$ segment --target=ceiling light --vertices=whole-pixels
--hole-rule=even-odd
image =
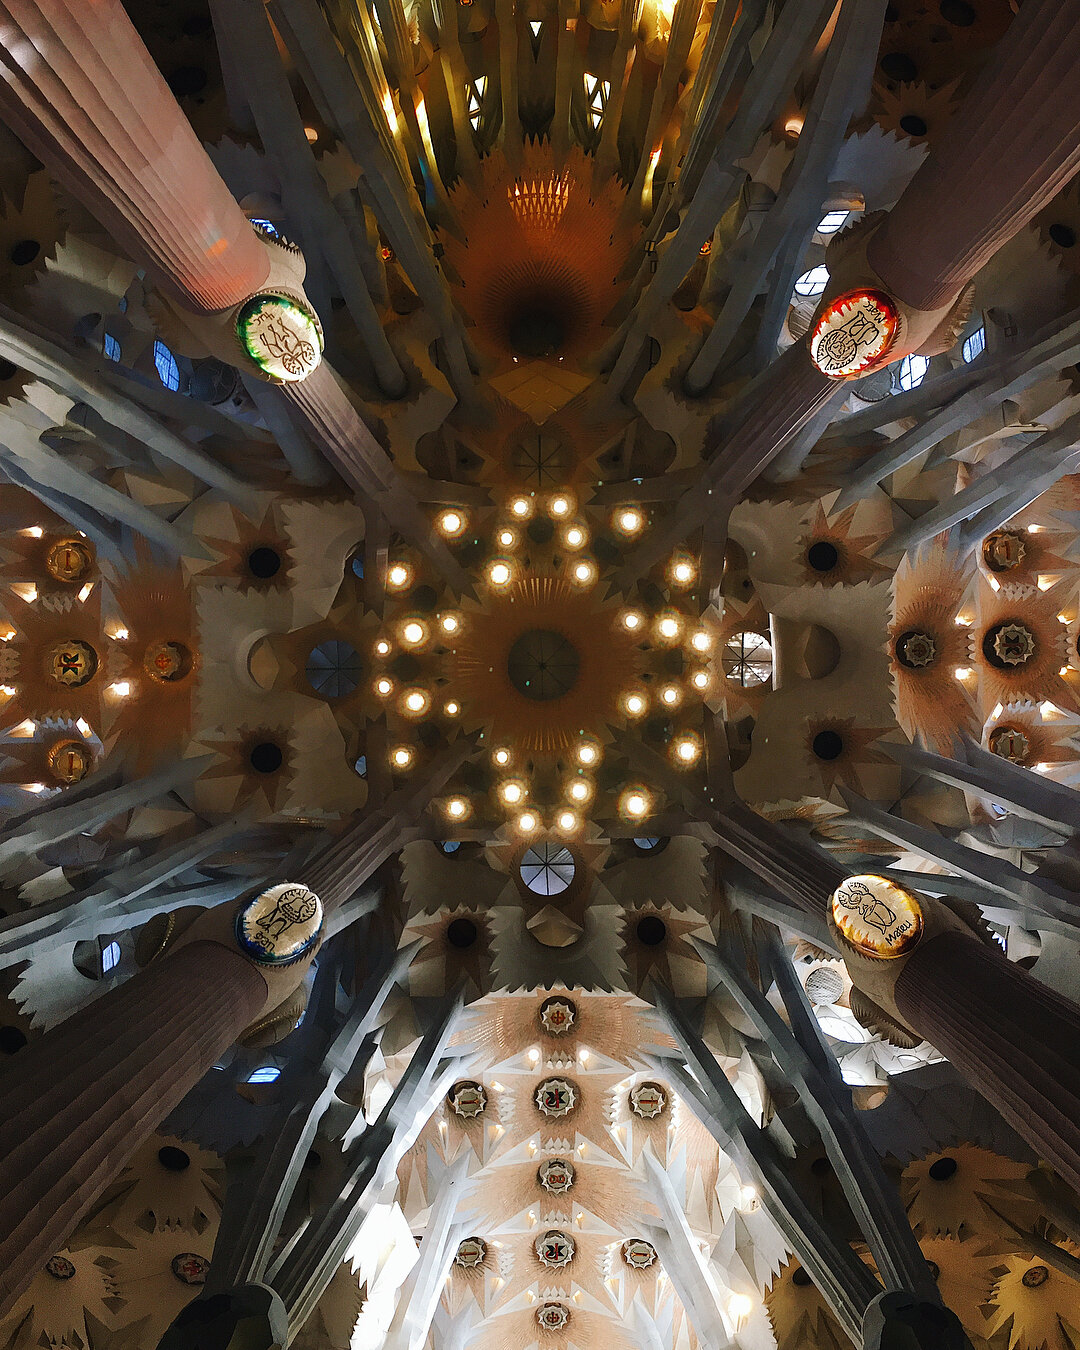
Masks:
[[[500,548],[509,549],[515,546],[517,541],[517,537],[514,531],[508,528],[504,528],[498,531],[497,538]]]
[[[570,784],[568,788],[568,794],[573,801],[580,803],[587,801],[591,795],[591,784],[586,780],[582,778],[576,778]]]
[[[462,512],[454,509],[450,509],[443,512],[437,519],[437,524],[440,531],[445,537],[452,538],[459,536],[465,528],[466,519]]]
[[[492,585],[499,586],[503,586],[509,583],[512,574],[510,566],[504,561],[496,561],[491,564],[488,570],[488,578]]]
[[[440,621],[440,625],[444,632],[448,634],[454,634],[460,629],[460,620],[455,614],[444,614]]]
[[[528,517],[531,512],[531,503],[529,499],[525,497],[517,497],[510,504],[510,511],[516,518],[522,520]]]
[[[582,526],[574,524],[568,527],[565,532],[564,537],[564,541],[567,547],[574,549],[582,547],[586,541],[587,537],[586,532]]]
[[[582,561],[575,565],[573,572],[574,579],[578,584],[585,585],[590,584],[595,579],[596,571],[595,567],[590,561]]]
[[[642,615],[637,611],[631,610],[625,612],[622,618],[623,625],[630,631],[635,631],[640,628],[643,621]]]
[[[622,794],[620,801],[620,811],[626,816],[634,819],[638,819],[648,814],[651,806],[651,800],[649,794],[642,788],[631,788]]]
[[[691,636],[691,645],[695,651],[702,653],[707,652],[711,646],[711,635],[705,630],[698,630]]]
[[[391,649],[390,643],[384,639],[380,639],[375,645],[375,650],[378,655],[383,656],[388,655]]]
[[[644,518],[641,512],[634,508],[623,508],[615,513],[613,524],[616,529],[626,535],[633,535],[639,532],[644,524]]]
[[[507,780],[500,785],[499,794],[504,803],[513,806],[524,800],[526,794],[524,786],[518,780]]]
[[[678,638],[680,631],[680,624],[678,619],[673,615],[669,614],[662,617],[657,624],[657,629],[660,636],[669,641]]]
[[[463,820],[469,813],[469,807],[468,803],[464,798],[458,797],[453,797],[448,800],[445,807],[447,815],[454,820]]]
[[[569,498],[561,494],[552,498],[549,507],[551,515],[557,518],[563,518],[569,514],[572,508],[572,504]]]
[[[594,743],[588,742],[584,742],[579,745],[577,752],[578,761],[583,765],[588,766],[595,764],[599,761],[600,755],[599,749]]]
[[[647,710],[647,699],[639,692],[631,692],[624,697],[623,704],[624,708],[628,715],[635,717],[641,716]]]
[[[392,764],[395,768],[402,769],[407,768],[412,763],[413,753],[409,747],[405,746],[399,746],[393,750],[391,757]]]
[[[696,762],[701,752],[701,744],[697,737],[690,734],[683,734],[673,744],[673,755],[677,764],[688,766]]]
[[[444,706],[444,711],[447,716],[453,717],[457,716],[460,711],[460,704],[455,700],[449,700]]]
[[[395,563],[388,569],[387,578],[387,584],[394,589],[400,589],[408,585],[411,579],[411,570],[405,563]]]
[[[577,815],[572,810],[565,810],[560,812],[557,818],[557,823],[560,830],[564,832],[572,832],[578,828],[579,823]]]
[[[697,670],[691,678],[691,682],[695,688],[701,691],[705,690],[708,686],[710,681],[708,672],[705,670]]]
[[[499,748],[494,751],[493,756],[494,762],[501,767],[507,766],[510,762],[511,758],[511,754],[509,750],[505,748]]]
[[[411,620],[404,625],[402,632],[402,637],[405,642],[414,646],[421,644],[426,638],[427,634],[424,625],[416,620]]]
[[[523,833],[531,833],[537,829],[539,825],[539,819],[535,812],[529,811],[525,811],[518,817],[517,824],[518,829]]]
[[[681,692],[677,685],[669,685],[664,687],[661,693],[661,700],[669,707],[677,705],[681,697]]]
[[[405,711],[414,716],[420,715],[426,711],[429,705],[428,694],[422,689],[415,687],[406,692],[402,701]]]
[[[688,559],[679,559],[672,564],[671,575],[673,581],[680,586],[689,586],[693,581],[697,572],[694,566]]]
[[[375,683],[375,690],[378,695],[382,697],[388,696],[393,690],[393,683],[388,677],[380,677]]]

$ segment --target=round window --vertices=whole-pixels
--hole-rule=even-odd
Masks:
[[[566,846],[555,843],[540,843],[527,849],[520,862],[520,874],[526,886],[537,895],[552,896],[564,892],[574,879],[576,868],[573,856]]]

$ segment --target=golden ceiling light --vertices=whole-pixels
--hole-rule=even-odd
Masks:
[[[430,701],[428,694],[425,690],[417,686],[413,686],[404,693],[401,702],[403,711],[409,716],[418,717],[427,711]]]
[[[662,703],[669,707],[677,706],[681,699],[682,692],[678,686],[673,684],[668,684],[662,689],[660,695]]]
[[[709,687],[710,681],[710,677],[708,671],[704,669],[699,669],[692,674],[691,679],[691,683],[696,690],[703,691]]]
[[[386,639],[381,639],[375,643],[376,654],[380,656],[385,656],[389,654],[391,649],[390,643]]]
[[[456,717],[460,712],[460,704],[455,700],[449,700],[444,706],[444,712],[447,716]]]
[[[699,759],[701,752],[701,739],[692,733],[683,733],[675,739],[672,745],[672,757],[678,767],[688,767],[694,764]]]
[[[621,814],[628,819],[640,819],[648,815],[652,805],[651,796],[644,787],[632,787],[623,792],[619,800],[619,809]]]
[[[675,585],[682,587],[689,587],[696,578],[696,567],[690,558],[686,556],[680,556],[673,559],[670,566],[670,578]]]
[[[557,494],[551,498],[549,505],[550,514],[555,518],[559,519],[563,519],[569,515],[573,508],[573,504],[572,499],[565,494]]]
[[[623,625],[628,631],[635,632],[641,629],[645,620],[639,610],[627,610],[622,616],[622,621]]]
[[[449,509],[442,512],[437,518],[437,526],[440,532],[447,538],[458,538],[466,527],[467,520],[463,512],[458,509]]]
[[[445,804],[445,812],[450,819],[456,821],[462,821],[470,814],[469,804],[465,798],[458,796],[448,798]]]
[[[579,763],[587,767],[593,766],[599,762],[601,757],[599,746],[593,741],[584,741],[578,745],[577,758]]]
[[[572,575],[575,583],[582,586],[592,585],[596,578],[596,567],[591,561],[583,560],[573,566]]]
[[[490,584],[499,588],[508,585],[512,579],[512,569],[509,563],[500,559],[492,562],[489,566],[487,575]]]
[[[413,760],[413,751],[407,746],[398,746],[391,752],[390,759],[393,767],[400,770],[408,768],[411,764]]]
[[[636,535],[644,527],[644,517],[641,511],[633,507],[622,507],[617,510],[612,519],[612,523],[615,529],[622,534],[628,536]]]
[[[520,496],[511,500],[509,507],[510,513],[518,520],[526,520],[530,515],[532,511],[532,502],[528,497]]]
[[[565,545],[571,549],[577,549],[583,546],[587,540],[587,533],[582,525],[576,524],[568,526],[565,531],[563,537]]]
[[[539,818],[535,812],[530,810],[522,813],[517,819],[516,824],[519,831],[524,834],[531,834],[538,828],[540,823]]]
[[[623,709],[628,716],[635,718],[642,716],[648,709],[648,700],[641,691],[633,690],[626,693],[623,698]]]
[[[527,793],[525,786],[519,779],[508,779],[501,783],[498,789],[499,797],[505,805],[516,806],[525,800]]]
[[[507,527],[503,527],[497,533],[497,540],[500,547],[507,550],[514,548],[518,542],[516,532]]]
[[[399,562],[391,565],[387,573],[387,585],[394,590],[401,590],[410,583],[412,576],[411,568],[407,564]]]
[[[579,828],[580,822],[579,818],[574,811],[568,809],[559,812],[557,819],[558,829],[564,833],[571,833],[575,831]]]
[[[392,680],[384,676],[375,681],[375,692],[381,697],[387,697],[392,693],[394,686]]]
[[[408,645],[414,647],[422,645],[426,641],[428,634],[425,625],[418,620],[412,619],[404,624],[401,631],[402,640]]]
[[[511,760],[511,754],[510,750],[504,747],[500,747],[493,752],[493,761],[500,767],[504,767],[508,766]]]
[[[668,643],[676,641],[680,635],[682,627],[680,617],[669,611],[660,617],[656,625],[656,629],[658,637]]]
[[[570,781],[567,787],[567,796],[574,802],[580,805],[588,801],[592,795],[592,783],[584,777],[576,777]]]
[[[440,626],[444,633],[451,635],[456,634],[459,630],[461,625],[459,617],[456,614],[448,613],[441,616],[440,621]]]
[[[710,650],[712,643],[712,639],[707,630],[699,629],[692,634],[690,641],[691,646],[697,653],[704,653]]]

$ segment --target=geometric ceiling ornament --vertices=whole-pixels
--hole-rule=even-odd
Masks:
[[[242,949],[260,964],[287,965],[299,960],[317,943],[322,926],[323,906],[315,893],[301,883],[283,882],[260,893],[239,910],[235,923],[236,938]]]
[[[89,572],[93,564],[93,555],[89,547],[78,539],[65,538],[52,543],[46,552],[45,563],[46,569],[54,579],[65,582],[73,582],[79,580]]]
[[[283,295],[264,293],[253,297],[241,307],[236,320],[236,334],[242,350],[273,383],[288,383],[305,379],[319,365],[323,348],[322,328],[315,313],[297,300]]]
[[[1015,569],[1021,564],[1027,552],[1027,543],[1023,536],[1017,532],[1009,530],[997,530],[983,540],[982,551],[983,560],[991,571],[998,574]]]
[[[69,785],[81,781],[90,771],[93,766],[94,756],[91,748],[82,741],[71,739],[64,739],[53,744],[48,751],[47,761],[50,772],[57,781]]]
[[[575,1178],[573,1163],[559,1159],[549,1159],[540,1165],[537,1175],[539,1183],[551,1194],[564,1194],[573,1186]]]
[[[535,1093],[535,1103],[540,1112],[549,1117],[559,1117],[567,1115],[576,1105],[576,1093],[574,1088],[566,1079],[552,1078],[546,1080],[539,1085]]]
[[[487,1101],[486,1092],[480,1084],[470,1080],[463,1080],[455,1085],[448,1094],[447,1100],[452,1110],[459,1116],[466,1119],[476,1118],[486,1111]]]
[[[662,1114],[667,1103],[667,1096],[662,1086],[650,1080],[636,1085],[629,1091],[629,1101],[630,1109],[641,1118],[652,1119]]]
[[[474,1268],[483,1264],[487,1253],[487,1244],[481,1239],[477,1237],[469,1237],[460,1242],[454,1260],[457,1265],[464,1268]]]
[[[80,687],[92,678],[98,667],[98,655],[88,643],[74,638],[55,643],[47,655],[45,669],[47,675],[57,683],[70,688]]]
[[[849,878],[833,892],[830,903],[832,920],[842,939],[862,955],[878,959],[895,959],[911,951],[921,939],[923,930],[922,910],[915,896],[890,880],[873,874],[865,874]]]
[[[986,658],[991,664],[1000,669],[1014,668],[1027,664],[1035,654],[1036,644],[1034,636],[1026,626],[1014,620],[995,625],[988,630],[983,638],[982,649]]]
[[[210,1265],[209,1260],[201,1255],[196,1253],[184,1252],[173,1257],[170,1266],[173,1275],[181,1282],[188,1285],[204,1285]]]
[[[558,1331],[566,1327],[570,1319],[570,1310],[564,1305],[557,1302],[549,1302],[539,1305],[536,1314],[536,1318],[541,1329],[550,1332]]]
[[[537,1257],[544,1266],[553,1269],[569,1265],[575,1254],[575,1244],[572,1238],[558,1230],[552,1230],[537,1238],[534,1245]]]
[[[622,1248],[623,1260],[634,1269],[647,1269],[657,1261],[657,1253],[655,1247],[649,1242],[643,1239],[637,1238],[625,1241]]]
[[[837,297],[826,306],[813,328],[809,345],[810,359],[822,374],[834,379],[853,379],[866,372],[888,352],[899,330],[899,314],[890,297],[880,290],[861,288]]]
[[[1007,724],[999,724],[990,731],[988,738],[988,748],[994,754],[1016,764],[1024,764],[1030,751],[1031,746],[1029,738],[1020,728]]]
[[[545,1001],[539,1008],[538,1019],[543,1030],[552,1035],[566,1035],[572,1030],[577,1019],[576,1005],[569,999],[554,997]]]
[[[74,1277],[76,1273],[76,1268],[73,1262],[66,1257],[56,1254],[47,1260],[44,1267],[47,1274],[58,1280],[68,1280]]]

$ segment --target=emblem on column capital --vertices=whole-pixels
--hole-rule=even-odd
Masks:
[[[242,949],[257,962],[268,965],[288,965],[302,958],[317,942],[323,922],[323,908],[318,895],[299,883],[283,882],[264,891],[241,908],[237,915],[235,928],[237,940]]]
[[[60,1254],[55,1254],[46,1261],[44,1266],[45,1272],[55,1279],[65,1281],[74,1277],[76,1273],[76,1267],[70,1259]]]
[[[64,538],[50,543],[45,556],[45,566],[50,576],[59,581],[71,583],[81,579],[88,573],[93,565],[93,554],[89,546],[80,539]]]
[[[645,1239],[635,1238],[627,1240],[623,1245],[622,1253],[625,1263],[635,1269],[642,1270],[650,1267],[657,1261],[657,1252],[653,1245]]]
[[[46,672],[55,682],[70,688],[81,687],[93,677],[98,668],[98,656],[94,649],[86,642],[76,639],[68,639],[56,643],[49,649],[45,664]]]
[[[48,751],[47,761],[50,772],[57,781],[69,785],[79,782],[89,773],[93,765],[93,750],[82,741],[73,739],[63,739],[55,743]]]
[[[471,1270],[483,1264],[487,1253],[487,1244],[478,1237],[472,1236],[461,1241],[454,1259],[457,1266]]]
[[[835,297],[821,312],[810,333],[809,344],[810,359],[822,374],[835,379],[857,378],[872,369],[888,352],[894,343],[900,328],[900,314],[894,302],[883,290],[867,287],[860,287]]]
[[[253,296],[242,305],[236,318],[236,334],[242,350],[266,377],[276,383],[298,382],[310,375],[320,364],[323,348],[323,333],[318,317],[308,305],[297,297],[283,293],[264,292]]]
[[[570,1319],[569,1309],[563,1304],[556,1302],[548,1302],[540,1305],[537,1310],[536,1317],[538,1324],[543,1330],[552,1332],[561,1330],[566,1327]]]
[[[486,1092],[480,1084],[469,1080],[464,1080],[454,1085],[448,1095],[447,1100],[453,1112],[464,1119],[473,1119],[483,1114],[486,1109],[487,1101]]]
[[[661,1115],[667,1106],[667,1093],[658,1083],[647,1081],[636,1085],[629,1091],[629,1104],[632,1111],[641,1118],[652,1119]]]
[[[918,944],[923,932],[922,910],[915,896],[886,878],[871,874],[865,874],[850,878],[834,891],[830,903],[831,916],[836,929],[843,940],[862,955],[878,959],[893,959],[907,954]]]
[[[538,1169],[537,1177],[541,1186],[551,1194],[564,1194],[574,1185],[575,1173],[572,1163],[559,1159],[549,1159],[542,1163]]]
[[[567,1115],[574,1107],[577,1099],[574,1087],[566,1079],[552,1078],[543,1081],[537,1088],[535,1094],[535,1104],[540,1112],[549,1117],[559,1117]]]
[[[550,1230],[537,1239],[534,1246],[538,1259],[545,1267],[553,1269],[569,1265],[575,1256],[575,1243],[569,1235],[557,1230]]]
[[[210,1264],[208,1259],[197,1253],[181,1253],[173,1257],[171,1264],[171,1270],[174,1276],[181,1282],[188,1285],[201,1285],[205,1283]]]
[[[553,997],[544,1001],[539,1010],[538,1017],[542,1029],[552,1035],[565,1035],[575,1028],[577,1020],[577,1007],[569,998]]]

